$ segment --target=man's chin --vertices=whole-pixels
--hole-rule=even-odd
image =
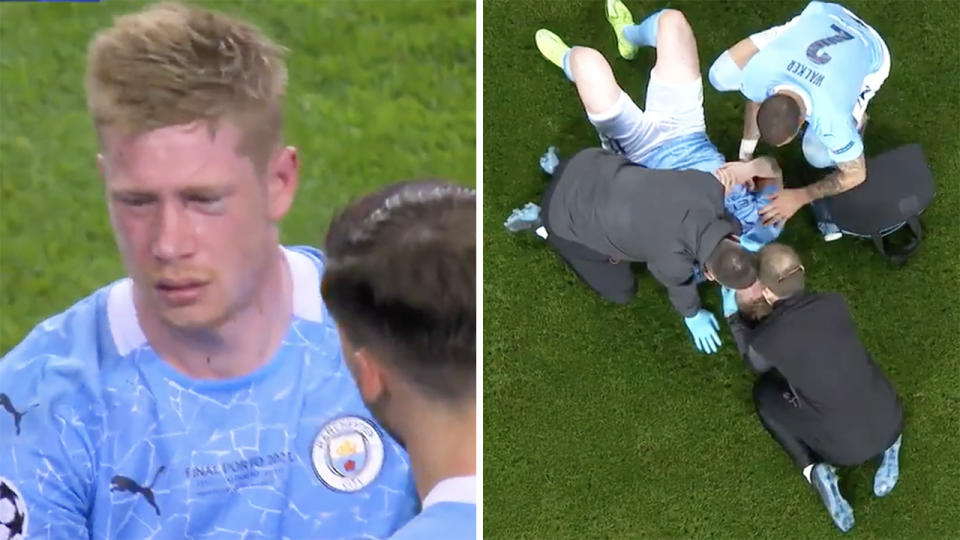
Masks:
[[[191,307],[167,309],[161,311],[160,318],[164,323],[173,328],[184,331],[203,331],[216,330],[226,322],[228,315],[222,311],[216,312],[208,309],[204,309],[200,306],[189,306]]]

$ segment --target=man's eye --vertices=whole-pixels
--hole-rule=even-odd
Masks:
[[[122,200],[124,201],[122,202],[128,206],[135,207],[142,207],[147,205],[151,203],[153,199],[145,198],[138,198],[135,197]]]
[[[224,197],[219,195],[195,195],[188,198],[188,202],[204,211],[209,211],[213,212],[222,210],[224,199]]]

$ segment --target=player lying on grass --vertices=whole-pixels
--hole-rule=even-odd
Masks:
[[[767,222],[786,221],[803,205],[810,203],[824,239],[828,241],[839,239],[842,233],[832,221],[821,199],[852,189],[865,180],[866,172],[862,134],[866,121],[866,107],[890,73],[890,52],[880,35],[851,12],[838,4],[811,2],[800,14],[785,24],[751,35],[724,52],[710,68],[710,83],[719,91],[740,90],[747,99],[740,159],[750,159],[759,140],[774,146],[784,146],[796,138],[805,122],[807,127],[802,144],[803,153],[810,164],[818,168],[837,167],[836,171],[817,182],[800,189],[786,189],[770,197],[772,202],[760,211]]]
[[[899,477],[898,461],[904,420],[902,407],[895,389],[860,342],[853,318],[843,297],[834,293],[815,293],[804,290],[805,270],[795,250],[785,245],[771,242],[757,254],[758,283],[736,292],[736,300],[729,290],[724,291],[724,311],[739,349],[750,369],[760,375],[754,384],[753,397],[758,415],[763,425],[788,454],[807,480],[816,489],[836,526],[846,532],[854,525],[853,509],[839,492],[836,466],[855,466],[877,457],[882,458],[874,479],[874,493],[881,497],[890,493]]]
[[[248,23],[201,9],[167,4],[116,19],[115,26],[98,34],[88,51],[87,98],[100,143],[100,163],[111,226],[129,277],[105,286],[63,312],[41,323],[0,361],[0,402],[11,406],[0,412],[0,484],[23,495],[27,538],[137,538],[178,539],[207,537],[310,538],[388,537],[414,515],[417,501],[407,454],[395,440],[378,429],[344,363],[336,328],[319,295],[325,257],[314,249],[279,245],[279,222],[291,206],[298,183],[298,150],[283,144],[281,120],[287,75],[282,49]]]
[[[729,285],[744,277],[746,255],[731,235],[741,233],[741,225],[724,211],[725,203],[752,224],[756,222],[757,195],[746,192],[745,184],[755,177],[771,178],[774,190],[781,180],[779,166],[770,158],[726,168],[724,158],[706,136],[702,102],[702,87],[695,39],[689,25],[680,11],[663,9],[635,26],[628,10],[619,1],[607,1],[607,17],[617,36],[621,55],[631,59],[640,45],[656,46],[657,58],[647,90],[646,110],[641,110],[619,86],[606,59],[595,49],[568,46],[546,29],[536,32],[537,48],[574,82],[589,119],[597,129],[604,147],[616,153],[583,151],[557,173],[543,200],[543,235],[592,288],[609,300],[623,304],[635,295],[636,283],[628,263],[641,260],[668,291],[671,301],[684,320],[698,349],[714,353],[720,344],[715,317],[700,307],[696,286],[700,267],[706,277]],[[527,205],[532,212],[519,212],[508,218],[507,228],[518,230],[521,223],[536,225],[538,208]],[[778,236],[779,227],[757,233],[757,246]],[[725,201],[725,187],[732,197]]]
[[[346,360],[364,399],[377,418],[408,450],[423,511],[391,538],[395,540],[443,539],[464,540],[476,538],[475,468],[476,464],[476,234],[476,199],[474,190],[434,181],[393,185],[351,203],[331,224],[324,244],[329,263],[323,278],[323,297],[337,321]]]

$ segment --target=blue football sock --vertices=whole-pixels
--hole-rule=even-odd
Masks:
[[[658,21],[660,16],[664,10],[659,10],[649,16],[639,24],[635,25],[625,26],[622,30],[623,37],[633,45],[656,47]]]
[[[567,50],[562,59],[563,71],[567,78],[572,82],[574,82],[574,78],[570,66],[570,56],[573,48]]]

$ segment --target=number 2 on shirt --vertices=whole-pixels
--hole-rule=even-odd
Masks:
[[[821,53],[821,49],[846,41],[854,39],[852,35],[836,25],[831,23],[830,28],[836,32],[834,35],[815,41],[808,46],[806,53],[807,58],[813,62],[820,65],[826,64],[832,59],[830,55],[825,52]]]

